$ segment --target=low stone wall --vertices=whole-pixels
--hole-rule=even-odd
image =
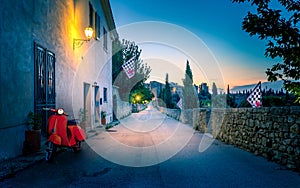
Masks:
[[[239,147],[258,155],[265,157],[270,160],[275,161],[292,169],[300,170],[300,107],[284,107],[280,108],[276,107],[272,108],[262,108],[254,109],[250,108],[234,109],[227,109],[225,118],[221,126],[219,134],[217,136],[218,139],[225,142]]]
[[[193,127],[201,132],[210,133],[216,138],[224,142],[238,147],[253,153],[264,157],[270,160],[286,166],[291,169],[300,171],[300,107],[291,107],[253,108],[231,108],[223,109],[217,108],[209,109],[207,108],[193,109],[193,111],[185,111],[175,110],[159,107],[158,109],[169,116],[182,122],[192,124]]]
[[[179,121],[180,119],[181,111],[176,109],[170,109],[162,107],[157,107],[157,108],[161,113],[166,114],[166,115],[175,119]]]
[[[158,110],[162,113],[166,114],[166,115],[175,119],[185,124],[193,124],[193,118],[194,120],[193,113],[193,109],[183,110],[176,109],[172,109],[161,107],[157,107]]]
[[[198,131],[212,133],[214,137],[224,142],[238,147],[244,149],[257,155],[260,155],[268,159],[279,163],[280,164],[285,165],[289,168],[299,170],[300,164],[300,107],[275,107],[273,108],[257,108],[259,109],[245,108],[219,109],[194,109],[193,127]]]
[[[132,107],[130,103],[128,102],[122,101],[119,95],[118,88],[119,87],[113,86],[113,101],[114,99],[113,106],[113,112],[115,115],[117,119],[122,119],[128,116],[132,113]]]
[[[131,104],[128,102],[120,101],[118,102],[117,111],[117,115],[116,113],[117,119],[122,119],[130,115],[132,110]]]

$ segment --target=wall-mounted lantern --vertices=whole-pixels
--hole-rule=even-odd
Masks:
[[[95,81],[92,85],[92,87],[98,87],[98,83]]]
[[[73,50],[76,48],[78,48],[82,46],[84,42],[89,42],[93,35],[93,28],[91,27],[87,27],[86,29],[85,27],[84,33],[85,31],[85,35],[87,39],[73,39]]]

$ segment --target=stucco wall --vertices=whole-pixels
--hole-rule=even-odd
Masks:
[[[1,120],[0,129],[0,146],[1,150],[0,159],[13,157],[22,154],[22,148],[21,144],[24,140],[24,131],[26,127],[25,123],[28,112],[34,110],[34,41],[55,54],[56,59],[55,70],[56,75],[55,79],[56,83],[56,107],[62,107],[70,114],[70,118],[76,118],[80,108],[83,108],[83,82],[90,84],[92,93],[92,84],[96,81],[101,91],[100,95],[103,97],[103,87],[108,88],[108,101],[100,107],[107,111],[108,115],[108,121],[112,120],[112,98],[111,63],[111,37],[108,36],[108,45],[107,50],[103,50],[103,38],[97,40],[93,39],[80,48],[73,50],[73,38],[79,38],[84,39],[84,28],[89,25],[89,12],[88,5],[89,1],[80,1],[66,0],[62,1],[44,0],[7,0],[1,3],[0,10],[1,21],[0,24],[0,38],[1,42],[0,51],[0,81],[1,85],[0,90],[0,116]],[[103,26],[109,31],[102,9],[100,1],[93,0],[92,3],[97,12],[100,13],[101,27],[102,37],[103,35]],[[90,117],[95,116],[94,111],[94,96],[91,95],[90,106]],[[83,72],[82,76],[79,72]]]

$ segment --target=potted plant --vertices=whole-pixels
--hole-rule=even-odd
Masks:
[[[105,111],[101,111],[101,123],[102,125],[106,125],[106,112]]]
[[[86,109],[82,109],[82,107],[79,111],[79,118],[80,122],[79,122],[81,127],[85,130],[86,130],[87,115],[87,110]]]
[[[27,116],[27,124],[28,130],[25,131],[25,139],[23,151],[25,154],[28,153],[36,152],[40,151],[41,147],[41,128],[42,118],[40,114],[29,112]]]

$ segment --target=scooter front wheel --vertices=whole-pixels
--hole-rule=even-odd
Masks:
[[[73,147],[73,152],[76,153],[80,152],[81,150],[81,141],[78,141],[75,147]]]
[[[52,162],[54,158],[55,153],[56,155],[57,146],[51,142],[48,142],[48,148],[46,150],[46,156],[45,158],[47,162]]]

